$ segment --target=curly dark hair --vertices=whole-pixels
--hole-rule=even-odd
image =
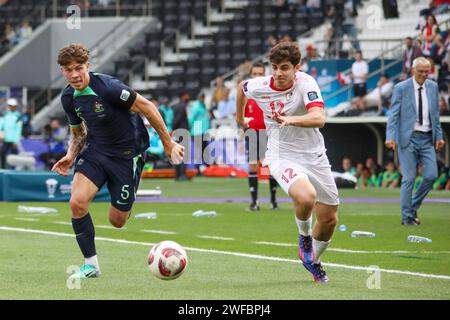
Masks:
[[[60,66],[66,66],[74,62],[82,64],[88,62],[89,58],[89,51],[84,45],[80,44],[70,44],[61,48],[58,53],[58,57],[57,61]]]
[[[279,63],[287,59],[289,61],[295,66],[299,64],[301,59],[301,54],[297,43],[284,41],[277,44],[270,50],[269,57],[270,62],[275,63]]]

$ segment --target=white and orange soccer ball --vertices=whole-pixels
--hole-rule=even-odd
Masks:
[[[167,241],[162,241],[154,245],[150,251],[148,257],[148,262],[151,273],[158,278],[165,280],[172,280],[177,278],[183,274],[187,267],[188,261],[186,252],[182,246],[175,242],[166,240]]]

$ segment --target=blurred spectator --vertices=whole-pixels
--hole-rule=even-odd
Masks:
[[[278,43],[279,40],[278,40],[277,36],[273,35],[274,34],[269,34],[265,42],[266,50],[267,51],[268,51],[274,46]]]
[[[61,125],[60,119],[51,119],[50,123],[44,127],[44,141],[48,146],[48,151],[41,154],[39,157],[44,163],[47,169],[51,169],[56,162],[60,159],[66,154],[69,135],[68,128]]]
[[[161,97],[159,103],[158,108],[163,118],[168,131],[169,131],[170,134],[172,131],[173,126],[174,112],[171,106],[168,105],[168,99],[165,97]]]
[[[381,187],[386,188],[396,188],[399,186],[400,178],[400,173],[397,169],[394,163],[395,162],[390,161],[386,166],[386,171],[382,173],[381,183]]]
[[[357,51],[360,50],[360,44],[357,38],[357,30],[355,24],[355,20],[358,15],[355,2],[352,0],[347,0],[344,5],[343,15],[344,17],[341,28],[338,29],[339,32],[338,37],[342,41],[344,34],[347,35],[351,42],[353,49]],[[339,50],[341,50],[343,43],[339,41]]]
[[[209,112],[205,104],[205,93],[200,93],[195,101],[192,106],[188,117],[190,132],[194,142],[194,148],[195,162],[196,166],[200,171],[200,167],[204,160],[208,164],[210,159],[203,159],[203,155],[204,151],[208,144],[208,140],[203,138],[207,132],[210,126]]]
[[[381,172],[381,168],[380,165],[377,164],[373,158],[370,157],[366,159],[365,166],[369,169],[375,174],[377,175]]]
[[[231,90],[227,87],[226,86],[223,92],[223,99],[219,102],[218,107],[218,118],[221,119],[233,119],[236,111],[235,100],[232,99],[230,94]]]
[[[306,3],[304,7],[304,10],[306,14],[310,14],[316,12],[320,12],[322,7],[321,4],[321,0],[306,0]]]
[[[4,37],[1,44],[9,49],[11,49],[16,43],[17,36],[11,24],[7,23],[6,25],[5,23],[4,36]]]
[[[382,3],[384,15],[385,19],[398,18],[399,16],[398,9],[397,0],[383,0]]]
[[[428,75],[428,79],[430,79],[436,82],[437,82],[439,74],[439,66],[436,66],[436,64],[433,58],[429,56],[425,58],[430,62],[431,67],[429,72]]]
[[[6,157],[8,153],[17,154],[22,132],[22,126],[21,115],[17,108],[18,104],[17,99],[11,98],[7,100],[7,110],[3,117],[0,121],[0,139],[4,142],[0,151],[1,168],[4,169],[6,168]]]
[[[158,161],[165,160],[166,158],[163,145],[161,140],[155,129],[151,126],[147,119],[144,116],[143,120],[148,132],[149,136],[149,147],[146,151],[146,163],[144,166],[144,171],[151,171],[157,167]]]
[[[422,56],[422,52],[420,48],[411,37],[407,37],[404,42],[405,42],[406,47],[403,56],[402,75],[400,76],[400,80],[406,80],[404,79],[411,77],[412,63],[416,58]]]
[[[189,127],[187,115],[187,109],[188,103],[190,99],[189,93],[186,91],[181,91],[179,95],[179,102],[172,107],[174,115],[173,122],[173,126],[172,128],[174,132],[178,129],[182,129],[188,131],[189,131]],[[186,175],[186,166],[184,162],[174,165],[176,175],[175,179],[178,181],[190,180]],[[183,141],[178,136],[174,138],[177,143],[183,143],[185,144],[189,142]]]
[[[215,83],[215,87],[214,87],[211,99],[210,105],[210,109],[211,113],[218,108],[218,104],[223,98],[225,89],[224,79],[221,77],[217,77]],[[212,118],[214,118],[212,113]]]
[[[350,77],[353,79],[354,96],[361,99],[365,96],[367,92],[366,81],[368,76],[369,68],[367,62],[363,60],[362,52],[360,50],[355,53],[355,61],[352,65],[352,72]]]
[[[22,113],[22,117],[21,118],[23,126],[22,127],[22,136],[26,138],[33,133],[31,122],[33,112],[33,108],[29,106],[28,106],[25,111],[25,112]]]
[[[439,33],[440,32],[439,27],[439,26],[436,19],[434,15],[428,15],[426,25],[421,32],[421,38],[422,44],[421,51],[422,49],[422,54],[427,57],[431,55],[431,48],[433,44],[434,40]]]
[[[380,112],[382,109],[382,107],[389,108],[390,103],[390,99],[392,95],[394,85],[387,74],[382,74],[376,88],[360,99],[356,100],[356,108],[361,111],[363,111],[369,108],[376,107]]]
[[[32,34],[32,28],[29,24],[28,20],[23,20],[19,27],[18,26],[17,43],[20,43],[30,38]]]
[[[437,63],[440,63],[445,57],[447,53],[449,46],[450,42],[449,37],[449,30],[447,27],[447,29],[438,33],[434,39],[434,42],[431,47],[431,54],[430,54]]]
[[[440,97],[439,102],[439,107],[440,115],[443,116],[449,116],[450,114],[450,109],[448,103],[448,101],[446,101],[445,97]]]
[[[434,15],[443,14],[449,11],[450,1],[450,0],[433,0],[431,5],[432,7],[432,11]]]
[[[366,187],[377,187],[378,185],[378,180],[376,176],[372,173],[370,169],[364,166],[361,169],[360,176],[359,174],[357,185],[359,187],[365,188]]]
[[[346,157],[342,159],[342,166],[344,173],[348,173],[354,176],[356,176],[357,172],[356,173],[356,169],[353,165],[352,167],[352,162],[350,158]]]
[[[434,182],[433,186],[433,190],[445,190],[448,182],[450,178],[450,168],[446,167],[443,163],[438,161],[439,174],[438,179]]]

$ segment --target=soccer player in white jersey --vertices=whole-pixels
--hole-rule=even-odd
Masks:
[[[236,121],[244,130],[252,119],[244,117],[244,109],[246,98],[255,100],[264,113],[268,137],[268,146],[265,159],[271,173],[283,189],[293,200],[296,221],[299,231],[299,256],[304,266],[313,276],[315,282],[328,282],[329,280],[320,262],[320,257],[329,245],[337,222],[337,210],[339,202],[338,193],[327,156],[323,138],[319,130],[325,123],[324,104],[319,87],[313,78],[300,70],[301,55],[297,44],[290,42],[282,42],[271,49],[269,57],[273,72],[271,76],[255,78],[244,81],[239,86],[236,105],[237,106]],[[312,229],[312,212],[314,208],[316,215],[316,221]]]

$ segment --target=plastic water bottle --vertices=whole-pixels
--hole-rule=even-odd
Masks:
[[[346,231],[347,229],[346,225],[340,225],[339,228],[340,231]]]
[[[208,211],[198,210],[194,212],[193,212],[192,216],[199,217],[207,216],[208,217],[216,216],[217,215],[216,211]]]
[[[147,212],[149,213],[145,213],[137,214],[133,217],[139,219],[145,218],[143,219],[156,219],[157,217],[157,213],[155,212]]]
[[[410,235],[407,237],[407,241],[410,242],[416,243],[420,242],[431,243],[432,241],[433,240],[425,237],[423,237],[414,235]]]
[[[358,237],[368,237],[370,238],[375,237],[375,233],[363,231],[353,231],[351,234],[351,235],[353,238]]]

